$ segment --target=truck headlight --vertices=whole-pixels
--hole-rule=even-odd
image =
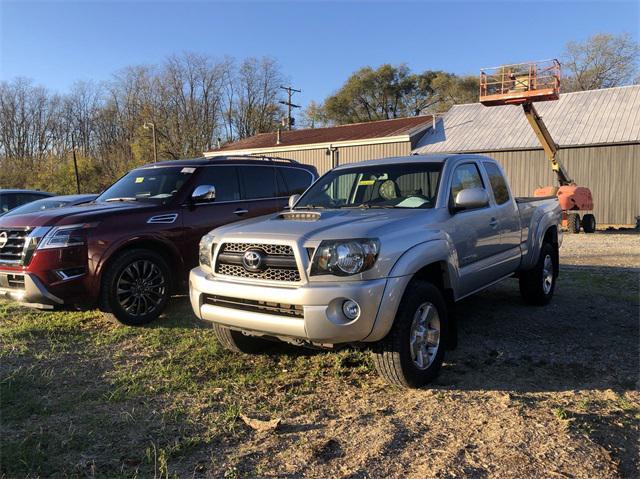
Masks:
[[[97,225],[93,223],[91,224],[80,224],[60,226],[52,228],[49,232],[45,234],[41,241],[37,244],[36,248],[37,250],[69,247],[76,246],[81,246],[86,244],[86,230]]]
[[[340,276],[346,276],[358,274],[371,268],[377,259],[379,251],[379,240],[375,239],[352,239],[348,240],[328,240],[322,241],[315,253],[311,270],[311,275],[319,275],[330,274]]]
[[[201,238],[199,245],[199,263],[201,266],[210,270],[211,266],[211,257],[215,238],[210,232]]]

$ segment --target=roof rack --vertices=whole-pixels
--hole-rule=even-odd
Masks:
[[[249,154],[245,155],[222,155],[209,158],[212,160],[224,158],[229,159],[248,160],[246,159],[254,160],[258,160],[278,162],[285,162],[289,163],[298,164],[299,162],[292,159],[279,157],[275,156],[265,155],[253,155]]]

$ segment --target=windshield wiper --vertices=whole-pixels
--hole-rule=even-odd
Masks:
[[[114,198],[110,198],[105,200],[105,202],[125,201],[137,201],[137,198],[135,197],[118,197]]]
[[[302,206],[296,206],[295,208],[296,210],[313,209],[327,209],[327,207],[322,205],[306,205]]]

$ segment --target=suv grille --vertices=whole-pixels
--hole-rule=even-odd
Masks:
[[[5,229],[0,231],[0,244],[5,243],[3,247],[0,250],[0,263],[18,264],[22,262],[25,244],[28,233],[27,231],[14,229],[8,230]]]
[[[223,243],[219,250],[214,273],[227,276],[263,280],[267,281],[300,282],[301,278],[294,255],[292,247],[287,245],[248,243]],[[249,250],[257,250],[265,254],[262,259],[264,264],[262,269],[252,270],[245,268],[242,261],[244,253]]]

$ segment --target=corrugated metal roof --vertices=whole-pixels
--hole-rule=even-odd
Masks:
[[[536,102],[535,106],[555,141],[560,147],[640,142],[640,85],[562,94],[557,101]],[[453,106],[437,123],[435,130],[429,129],[419,141],[413,152],[417,153],[446,152],[480,152],[537,148],[541,147],[520,106],[514,105],[486,107],[478,103]]]
[[[281,131],[280,143],[277,142],[276,132],[260,134],[224,145],[220,148],[212,151],[244,150],[262,148],[283,147],[323,143],[328,143],[381,138],[405,135],[411,136],[427,128],[432,122],[432,116],[422,116],[385,120],[351,124],[332,127],[296,130],[290,131]]]

